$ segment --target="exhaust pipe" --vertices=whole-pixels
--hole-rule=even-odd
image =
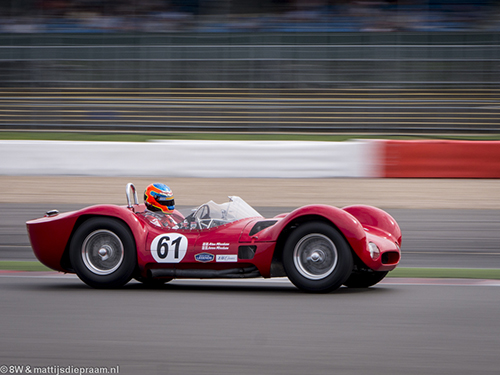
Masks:
[[[169,277],[170,278],[198,278],[202,279],[221,278],[248,278],[261,277],[260,273],[256,267],[252,265],[252,267],[221,270],[188,269],[150,269],[149,271],[150,277],[155,278]]]

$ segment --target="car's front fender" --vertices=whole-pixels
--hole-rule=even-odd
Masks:
[[[301,222],[313,220],[321,220],[329,222],[340,231],[356,253],[364,250],[366,239],[366,234],[358,220],[350,214],[336,207],[325,205],[310,205],[299,208],[284,216],[280,215],[277,219],[276,224],[265,229],[254,236],[250,237],[246,232],[242,234],[241,242],[250,242],[254,241],[263,242],[276,242],[284,231],[293,225]]]

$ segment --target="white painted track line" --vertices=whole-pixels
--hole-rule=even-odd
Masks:
[[[378,283],[381,285],[425,285],[429,286],[433,285],[440,286],[500,286],[500,280],[478,279],[444,278],[405,278],[389,277]],[[186,284],[195,285],[193,284],[202,285],[214,284],[221,285],[228,284],[253,285],[257,284],[286,285],[294,285],[286,278],[281,277],[279,278],[266,279],[262,278],[242,279],[180,279],[174,280],[170,283],[178,285]],[[76,275],[50,271],[46,272],[30,272],[20,271],[0,270],[0,277],[15,278],[62,278],[77,279]]]

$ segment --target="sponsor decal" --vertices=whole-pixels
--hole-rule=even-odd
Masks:
[[[200,253],[195,255],[195,260],[199,262],[203,262],[204,263],[213,261],[215,257],[214,256],[213,254],[207,253]]]
[[[202,243],[202,250],[229,250],[230,243],[219,242],[215,243],[211,242],[206,242]]]
[[[156,262],[161,263],[180,263],[186,254],[188,245],[188,239],[183,235],[176,233],[165,233],[157,236],[152,242],[150,248],[151,253]]]
[[[238,260],[238,258],[236,254],[227,255],[223,254],[220,254],[216,256],[216,262],[237,262]]]

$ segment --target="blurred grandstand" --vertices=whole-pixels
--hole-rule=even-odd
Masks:
[[[500,3],[492,0],[468,1],[428,0],[384,1],[262,0],[248,2],[231,0],[3,0],[0,6],[0,130],[23,129],[82,129],[152,131],[189,131],[327,132],[500,134]]]
[[[496,0],[401,0],[266,0],[250,1],[228,0],[12,0],[2,0],[0,7],[0,32],[6,33],[109,32],[174,32],[178,31],[201,32],[235,32],[242,31],[265,32],[337,32],[382,31],[497,31],[500,27],[500,7]]]

